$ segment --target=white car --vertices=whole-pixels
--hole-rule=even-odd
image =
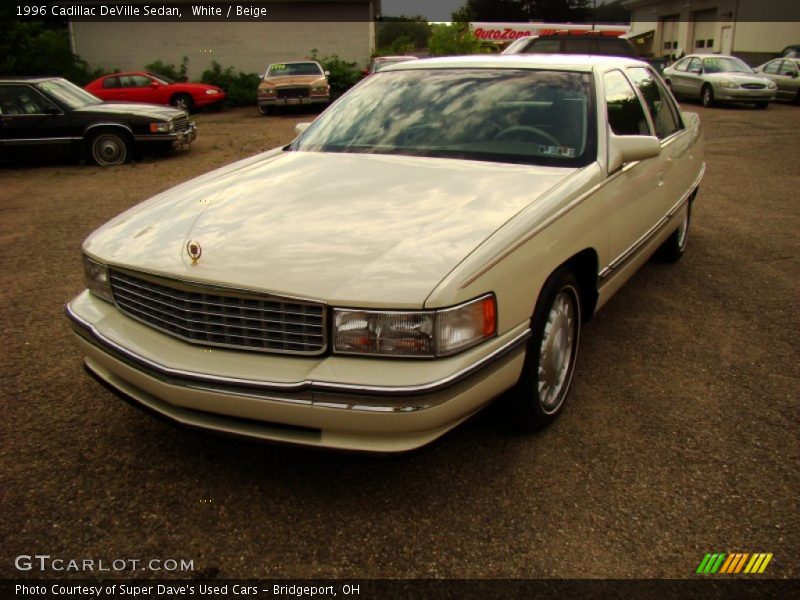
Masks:
[[[182,424],[257,438],[335,448],[388,452],[410,450],[432,441],[508,390],[516,426],[533,429],[548,425],[562,412],[571,384],[582,326],[654,252],[674,262],[686,249],[691,210],[704,170],[702,132],[697,116],[680,110],[651,66],[634,59],[537,54],[533,56],[479,56],[410,61],[388,67],[353,88],[288,145],[248,158],[180,185],[130,209],[93,233],[83,246],[87,288],[66,307],[90,371],[137,403]]]

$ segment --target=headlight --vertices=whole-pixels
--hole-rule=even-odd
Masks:
[[[768,85],[768,89],[773,90],[777,89],[777,85],[774,81],[770,81]]]
[[[168,133],[174,131],[174,124],[171,120],[170,122],[156,122],[150,124],[150,133]]]
[[[205,94],[210,95],[215,95],[219,94],[219,90],[211,89],[209,89],[205,91]]]
[[[113,303],[112,291],[107,267],[91,259],[84,255],[83,258],[84,271],[87,288],[98,297]]]
[[[322,85],[320,86],[314,86],[312,89],[313,92],[318,93],[325,93],[329,90],[327,85]]]
[[[727,80],[723,80],[719,82],[720,86],[725,88],[734,89],[739,87],[739,85],[735,82]]]
[[[496,301],[494,295],[489,294],[455,307],[434,311],[387,311],[334,309],[334,322],[333,345],[335,353],[428,357],[450,355],[466,349],[494,336],[496,332]]]

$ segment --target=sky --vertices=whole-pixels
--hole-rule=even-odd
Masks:
[[[417,15],[421,15],[430,21],[450,21],[452,12],[453,12],[465,4],[466,0],[382,0],[382,12],[384,16]]]

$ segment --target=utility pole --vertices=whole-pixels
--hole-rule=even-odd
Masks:
[[[592,23],[592,31],[596,30],[595,29],[596,23],[596,8],[597,0],[593,0],[593,4]]]

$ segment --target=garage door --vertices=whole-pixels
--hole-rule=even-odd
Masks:
[[[694,52],[710,52],[714,51],[715,43],[715,38],[717,15],[717,9],[698,11],[694,13]]]

